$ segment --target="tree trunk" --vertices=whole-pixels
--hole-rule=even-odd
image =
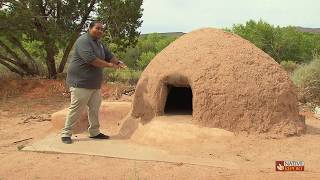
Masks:
[[[71,37],[67,46],[64,52],[64,54],[59,66],[58,71],[60,73],[62,73],[64,69],[66,63],[71,50],[78,36],[89,17],[90,14],[93,9],[94,6],[96,2],[96,0],[92,0],[89,5],[86,9],[81,21],[77,28]]]
[[[61,61],[58,69],[58,73],[62,73],[64,70],[65,65],[68,59],[70,53],[74,44],[77,39],[79,33],[77,32],[75,33],[74,33],[69,41],[67,46],[64,52],[63,57]]]
[[[57,73],[55,64],[55,60],[54,55],[55,57],[55,51],[53,45],[50,43],[49,42],[46,46],[46,54],[47,52],[46,58],[46,62],[48,73],[48,78],[51,79],[56,79],[57,77]]]

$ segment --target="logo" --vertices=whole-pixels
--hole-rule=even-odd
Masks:
[[[276,161],[275,164],[275,170],[278,171],[304,171],[304,161]]]

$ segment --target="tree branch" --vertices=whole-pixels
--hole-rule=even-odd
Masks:
[[[38,5],[40,9],[40,14],[41,12],[42,16],[46,16],[45,10],[45,6],[43,6],[47,4],[43,4],[45,3],[41,0],[38,0]]]
[[[20,75],[20,76],[24,76],[26,74],[22,72],[18,70],[18,69],[6,62],[2,59],[0,57],[0,64],[1,64],[7,68],[11,71]]]
[[[57,10],[56,14],[57,18],[57,21],[60,20],[61,6],[61,1],[57,1]]]
[[[0,46],[4,48],[6,51],[8,53],[15,59],[20,63],[22,63],[22,61],[20,57],[12,50],[0,40]]]
[[[12,59],[4,56],[3,57],[0,53],[0,58],[3,60],[7,61],[17,66],[18,66],[18,63]]]
[[[37,74],[38,73],[34,72],[34,69],[32,69],[27,65],[29,64],[24,63],[22,59],[19,57],[17,53],[16,53],[12,50],[0,40],[0,46],[4,48],[8,54],[10,54],[13,58],[13,59],[6,57],[2,58],[2,60],[5,60],[15,65],[20,68],[25,72],[28,74],[33,75]]]
[[[64,51],[63,57],[61,61],[58,69],[58,73],[62,73],[64,69],[66,63],[70,52],[77,38],[89,16],[96,2],[96,0],[92,0],[89,5],[86,9],[81,21],[74,33],[72,34],[67,46],[65,50]]]
[[[38,68],[38,66],[36,62],[31,56],[28,51],[27,51],[16,37],[10,34],[8,39],[22,51],[20,52],[23,52],[25,56],[29,59],[33,67],[33,69],[37,72],[35,73],[39,73]]]

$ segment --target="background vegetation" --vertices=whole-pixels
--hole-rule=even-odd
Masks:
[[[144,35],[139,38],[136,46],[127,48],[123,51],[117,51],[117,56],[119,57],[128,65],[129,69],[122,70],[104,69],[106,78],[108,81],[112,81],[129,82],[131,85],[137,82],[139,78],[141,73],[144,69],[155,56],[158,53],[167,46],[178,37],[176,36],[168,36],[162,35],[155,33],[152,34]],[[110,50],[117,49],[117,44],[110,44],[109,46]]]
[[[79,1],[71,0],[60,1],[52,0],[4,0],[0,2],[0,64],[9,70],[21,76],[34,76],[45,75],[51,79],[57,79],[57,74],[63,72],[69,55],[74,43],[80,34],[86,30],[88,25],[94,18],[104,22],[108,26],[105,30],[106,37],[106,41],[110,43],[115,43],[120,50],[136,45],[140,33],[136,30],[141,26],[142,8],[142,0],[118,1],[120,0],[83,0]]]
[[[290,26],[285,27],[274,26],[261,20],[256,22],[256,21],[251,20],[243,24],[234,25],[231,29],[226,30],[239,35],[251,42],[275,59],[289,74],[293,82],[299,89],[302,95],[301,101],[305,102],[309,102],[320,105],[320,55],[319,57],[320,49],[320,33],[301,32],[298,28]]]
[[[292,26],[284,27],[274,26],[265,22],[261,20],[257,22],[252,20],[250,20],[244,24],[234,25],[231,29],[227,29],[227,30],[239,35],[244,38],[248,40],[254,44],[272,57],[278,62],[280,63],[283,61],[291,61],[297,63],[305,63],[311,61],[320,51],[320,34],[303,32]]]
[[[127,1],[107,0],[98,2],[94,1],[68,2],[73,4],[49,4],[39,4],[35,1],[4,1],[0,7],[0,76],[5,77],[13,73],[22,76],[45,76],[49,78],[55,78],[66,69],[68,56],[75,39],[82,32],[86,30],[86,25],[93,16],[92,12],[96,12],[96,17],[107,24],[104,41],[114,53],[128,65],[129,69],[121,70],[105,69],[104,74],[107,81],[128,83],[134,85],[138,80],[142,71],[157,54],[183,33],[168,33],[140,35],[138,29],[141,25],[142,8],[141,8],[142,0]],[[295,85],[304,93],[306,101],[320,104],[320,37],[320,33],[303,32],[301,28],[291,26],[285,27],[274,26],[262,20],[258,21],[251,20],[243,24],[236,24],[224,30],[237,34],[251,42],[274,58],[290,75]],[[29,9],[20,7],[23,2],[29,4]],[[70,9],[72,15],[61,10],[62,5],[66,10]],[[80,8],[83,12],[75,11],[71,5]],[[113,8],[122,10],[112,12]],[[71,18],[71,21],[65,20]],[[44,12],[40,12],[44,8]]]

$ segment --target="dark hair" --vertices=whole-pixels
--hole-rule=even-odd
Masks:
[[[102,24],[102,22],[100,21],[92,21],[89,25],[89,29],[92,29],[95,25],[99,23]]]

